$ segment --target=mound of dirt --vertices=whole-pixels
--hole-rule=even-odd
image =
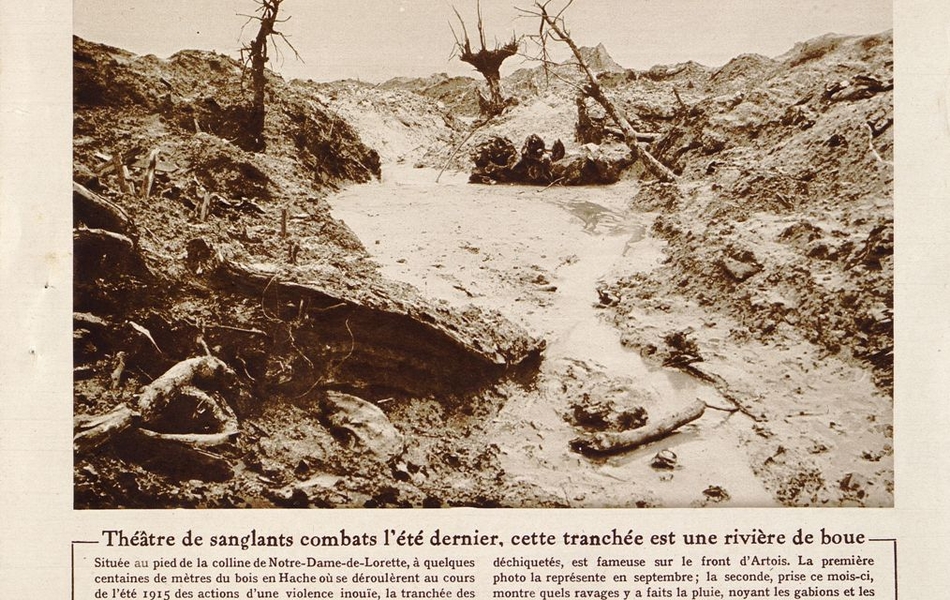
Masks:
[[[445,72],[424,78],[412,78],[402,77],[394,78],[380,84],[380,88],[411,92],[428,98],[437,102],[444,112],[461,117],[474,118],[479,115],[478,92],[479,81],[471,77],[449,77]]]

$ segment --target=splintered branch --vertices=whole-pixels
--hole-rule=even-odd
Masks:
[[[592,72],[584,59],[580,49],[571,37],[565,23],[564,12],[572,5],[572,0],[568,0],[562,8],[553,15],[548,12],[549,0],[542,2],[535,2],[533,9],[518,9],[523,15],[540,19],[538,34],[532,37],[541,49],[541,58],[546,69],[551,62],[548,47],[549,42],[563,43],[568,46],[587,79],[587,83],[583,88],[583,93],[600,104],[611,119],[621,129],[626,144],[630,150],[634,160],[641,160],[649,172],[662,181],[669,182],[677,181],[675,174],[638,143],[638,134],[626,118],[603,92],[596,74]]]

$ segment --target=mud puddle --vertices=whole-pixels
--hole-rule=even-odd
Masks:
[[[578,506],[695,506],[708,504],[766,506],[776,503],[753,473],[742,440],[752,424],[741,414],[712,410],[664,440],[632,452],[596,461],[571,451],[568,444],[580,431],[565,419],[580,394],[628,393],[642,400],[654,419],[700,398],[712,406],[730,406],[713,389],[675,371],[654,368],[620,344],[617,331],[599,318],[597,285],[621,263],[625,271],[652,271],[663,258],[663,243],[647,234],[654,215],[628,212],[625,205],[635,191],[635,183],[593,188],[493,186],[468,185],[464,174],[444,174],[438,184],[433,169],[385,168],[382,183],[355,186],[329,199],[334,217],[345,222],[360,238],[387,277],[412,284],[428,295],[458,306],[472,304],[498,311],[548,342],[537,389],[502,386],[507,401],[496,417],[482,428],[485,444],[496,444],[507,476]],[[674,470],[654,470],[651,458],[663,447],[677,453],[679,466]]]

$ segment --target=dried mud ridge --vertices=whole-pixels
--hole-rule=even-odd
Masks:
[[[470,168],[457,146],[469,134],[477,82],[463,78],[400,79],[383,84],[286,82],[271,75],[266,155],[244,151],[240,66],[228,57],[188,50],[163,60],[75,39],[74,44],[74,312],[76,442],[75,504],[78,508],[202,506],[566,506],[575,500],[505,469],[513,459],[485,433],[507,406],[563,377],[563,391],[586,400],[562,420],[579,433],[608,434],[622,415],[622,430],[637,431],[636,409],[603,402],[612,384],[599,384],[587,367],[544,366],[545,340],[522,327],[520,312],[446,304],[384,277],[360,240],[331,214],[326,195],[351,184],[377,180],[387,165]],[[680,370],[709,385],[750,423],[734,442],[776,502],[791,505],[892,505],[893,208],[891,35],[861,37],[826,36],[799,45],[782,57],[741,56],[717,70],[691,63],[634,72],[615,66],[602,47],[589,52],[603,84],[659,158],[681,177],[678,183],[638,182],[609,136],[574,139],[579,106],[568,86],[545,86],[539,69],[521,69],[502,83],[519,103],[472,135],[471,148],[498,139],[564,139],[568,157],[611,156],[609,178],[628,199],[624,212],[653,220],[647,235],[663,246],[664,263],[647,270],[620,265],[590,290],[591,301],[619,333],[623,344],[660,368]],[[651,506],[653,481],[616,482],[625,492],[586,495],[584,505]],[[657,447],[648,452],[661,479],[690,468]],[[697,503],[728,501],[728,481],[719,481]],[[592,106],[583,106],[585,128],[599,118]],[[538,284],[513,277],[527,291]]]

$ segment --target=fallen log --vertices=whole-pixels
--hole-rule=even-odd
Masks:
[[[618,432],[599,432],[578,437],[571,441],[571,448],[583,454],[594,455],[614,454],[628,451],[663,438],[669,435],[682,426],[701,417],[705,409],[705,403],[699,399],[677,412],[670,414],[658,421],[646,425],[640,428]]]
[[[77,415],[74,419],[74,440],[73,445],[75,454],[80,455],[95,449],[105,444],[115,436],[129,429],[139,420],[140,415],[127,406],[122,405],[103,415]]]

